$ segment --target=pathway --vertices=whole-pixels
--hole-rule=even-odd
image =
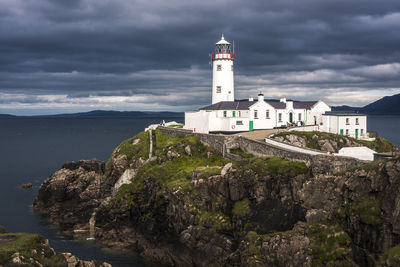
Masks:
[[[291,145],[280,142],[267,138],[265,138],[264,141],[269,144],[283,148],[291,151],[298,152],[311,155],[327,155],[327,153],[325,152],[319,152],[312,150]],[[335,155],[337,155],[336,153]]]

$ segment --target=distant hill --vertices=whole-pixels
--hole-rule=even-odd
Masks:
[[[400,115],[400,94],[395,94],[397,95],[390,96],[386,96],[378,100],[363,107],[359,107],[341,106],[336,106],[332,107],[333,112],[334,111],[353,111],[367,114],[384,115]]]
[[[184,117],[184,112],[150,112],[144,111],[146,112],[138,111],[115,111],[97,110],[93,110],[95,111],[77,113],[65,114],[48,115],[26,116],[16,116],[4,114],[0,114],[0,118],[13,117],[23,117],[56,118],[114,118],[112,117],[119,118],[175,118]]]
[[[395,94],[397,95],[390,96],[386,96],[370,104],[369,104],[362,108],[363,112],[367,113],[368,114],[388,114],[399,115],[400,113],[400,94]]]
[[[12,118],[17,116],[6,114],[0,114],[0,118]]]

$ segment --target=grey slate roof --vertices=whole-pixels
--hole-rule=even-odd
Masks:
[[[264,101],[276,109],[285,109],[286,107],[286,103],[278,101]]]
[[[222,101],[202,108],[199,110],[248,110],[248,108],[252,105],[258,101]]]
[[[222,101],[202,108],[199,110],[248,110],[250,106],[258,102],[256,101],[258,100],[253,101],[249,101],[247,99],[243,100],[227,101]],[[310,108],[314,105],[319,101],[293,101],[293,107],[296,109],[312,109]],[[285,109],[286,107],[286,103],[275,100],[269,99],[264,101],[276,109]]]
[[[326,112],[322,115],[326,115],[341,116],[366,116],[365,114],[353,112],[354,111],[329,111],[327,112]]]
[[[293,103],[293,107],[296,109],[311,109],[311,107],[315,105],[318,101],[294,101]]]

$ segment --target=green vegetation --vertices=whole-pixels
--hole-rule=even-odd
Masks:
[[[198,222],[200,226],[203,226],[215,231],[230,231],[232,228],[231,224],[230,219],[228,216],[221,212],[212,212],[199,210],[196,217],[200,221]]]
[[[185,137],[179,136],[167,136],[157,129],[155,132],[155,145],[154,154],[161,160],[146,164],[140,168],[134,181],[130,184],[122,186],[120,192],[115,196],[115,200],[130,204],[128,205],[135,205],[137,195],[143,188],[143,179],[154,179],[160,186],[159,190],[161,195],[162,190],[177,190],[192,191],[192,186],[191,181],[194,173],[200,173],[200,177],[206,178],[208,176],[219,174],[221,169],[228,161],[216,153],[213,148],[204,146],[196,137],[192,136]],[[173,151],[178,156],[168,159],[167,157],[168,151]],[[191,151],[191,156],[186,154],[185,149],[189,144]],[[207,152],[211,152],[211,156],[207,157]]]
[[[328,140],[336,144],[336,152],[342,148],[350,146],[351,143],[357,144],[368,147],[373,150],[377,152],[389,152],[393,150],[397,150],[396,146],[387,140],[381,137],[376,134],[370,134],[371,137],[375,137],[374,141],[359,140],[351,137],[337,134],[322,132],[314,131],[310,132],[292,131],[288,132],[275,133],[274,137],[282,137],[288,142],[288,135],[295,135],[305,139],[306,143],[306,147],[317,150],[321,150],[321,146],[318,142],[322,140]]]
[[[346,205],[344,205],[336,211],[336,215],[337,219],[342,220],[349,216],[355,216],[362,222],[367,224],[374,225],[382,223],[382,219],[380,216],[380,201],[373,196],[363,196],[352,202]]]
[[[243,171],[247,170],[251,170],[257,173],[257,174],[265,176],[270,175],[281,175],[286,176],[293,177],[299,174],[305,174],[308,170],[307,166],[301,162],[294,162],[286,160],[282,158],[276,157],[253,157],[255,158],[245,159],[235,163],[237,169]]]
[[[183,124],[176,124],[172,125],[167,126],[169,127],[174,128],[183,128]]]
[[[307,223],[305,229],[305,234],[309,237],[311,241],[309,250],[309,254],[313,256],[313,262],[312,262],[314,266],[338,266],[338,261],[340,266],[353,266],[353,263],[349,255],[349,247],[351,239],[342,229],[339,225],[332,225],[316,223]]]
[[[0,233],[0,265],[9,266],[13,254],[17,252],[28,262],[30,258],[38,262],[44,266],[67,266],[64,256],[60,254],[54,255],[50,248],[45,245],[45,238],[40,235],[35,234],[17,233]],[[41,252],[41,251],[43,251],[43,256]]]
[[[379,258],[379,262],[382,266],[385,262],[385,266],[400,266],[400,245],[398,245],[391,248],[386,252]]]
[[[240,201],[235,202],[233,210],[233,214],[237,216],[244,217],[250,214],[251,210],[250,206],[250,202],[248,198],[246,198]]]
[[[7,233],[6,229],[2,226],[0,224],[0,234]]]
[[[380,216],[380,201],[375,198],[376,197],[370,196],[364,196],[366,197],[361,197],[354,202],[350,204],[349,205],[350,210],[358,216],[361,222],[372,225],[379,224],[383,221],[382,220]]]
[[[234,148],[236,149],[230,149],[230,153],[238,155],[242,157],[243,158],[250,158],[255,157],[251,154],[245,153],[242,149],[238,148]]]
[[[242,254],[247,260],[247,266],[265,266],[265,264],[272,264],[269,260],[271,256],[274,258],[273,253],[279,253],[281,247],[285,248],[289,251],[288,246],[292,246],[294,240],[301,242],[301,237],[308,236],[309,242],[308,248],[304,247],[308,254],[312,256],[312,266],[354,266],[349,254],[350,237],[344,232],[340,226],[320,223],[310,223],[300,222],[295,225],[293,229],[289,231],[260,235],[253,231],[249,231],[244,239],[246,245],[242,249]],[[270,244],[269,249],[263,248],[263,243]],[[299,249],[300,244],[293,249]],[[304,240],[305,246],[308,242]]]
[[[130,161],[133,157],[138,158],[142,157],[143,159],[147,159],[149,155],[149,134],[146,132],[142,132],[137,135],[122,142],[113,152],[110,158],[106,164],[104,177],[107,177],[111,171],[113,158],[117,158],[122,155],[126,155],[128,161]]]
[[[396,146],[394,144],[387,140],[379,136],[378,134],[374,133],[375,134],[370,134],[370,137],[375,137],[375,141],[371,141],[359,140],[359,143],[370,148],[375,151],[380,153],[385,152],[397,151],[398,150]]]
[[[116,158],[121,155],[126,155],[129,162],[133,157],[139,158],[140,157],[147,159],[149,154],[149,134],[146,132],[142,132],[137,135],[131,138],[124,141],[118,146],[114,152],[114,157]],[[134,143],[134,142],[139,142],[135,144]],[[138,138],[138,141],[134,141],[137,140]]]

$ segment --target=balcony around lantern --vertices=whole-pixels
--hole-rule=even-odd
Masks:
[[[212,53],[211,55],[211,59],[213,60],[220,59],[225,59],[234,60],[234,53]]]

